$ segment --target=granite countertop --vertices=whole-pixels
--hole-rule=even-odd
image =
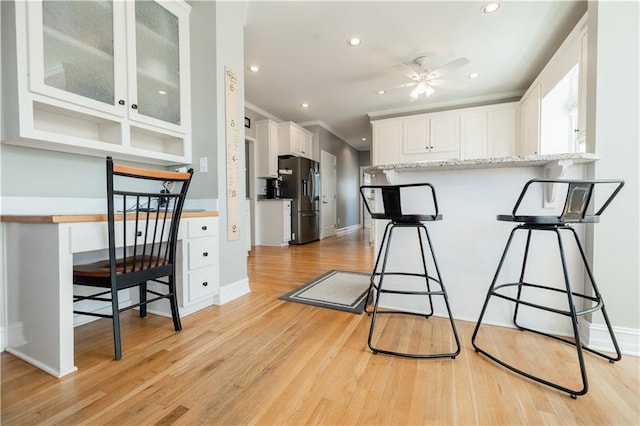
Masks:
[[[572,164],[589,163],[597,160],[601,157],[591,153],[567,153],[565,154],[556,154],[523,156],[503,157],[459,160],[455,159],[443,160],[422,161],[380,165],[367,168],[365,172],[369,174],[374,175],[390,170],[407,172],[412,171],[431,171],[465,169],[496,168],[505,167],[520,167],[552,165],[561,162],[571,162]]]

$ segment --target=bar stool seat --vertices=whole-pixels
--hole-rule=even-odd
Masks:
[[[361,186],[360,191],[366,207],[373,220],[388,220],[378,252],[374,268],[370,278],[370,285],[364,310],[372,317],[368,339],[368,346],[374,354],[380,353],[411,358],[439,358],[450,357],[454,359],[460,352],[460,344],[445,288],[442,280],[430,237],[424,222],[433,222],[442,220],[442,216],[438,211],[437,200],[433,186],[428,183],[392,185],[369,185]],[[443,296],[456,347],[454,351],[441,353],[412,353],[391,349],[382,349],[373,342],[374,332],[377,316],[381,314],[397,314],[418,316],[429,318],[434,314],[432,296]],[[416,228],[419,244],[422,272],[392,271],[386,270],[393,233],[396,228]],[[399,309],[382,309],[379,304],[382,294],[390,294],[421,297],[428,302],[428,312],[418,313],[412,311]],[[419,277],[425,280],[425,290],[394,288],[383,285],[387,276]],[[428,245],[434,269],[433,274],[428,270],[423,241],[425,237]],[[435,210],[431,215],[414,211],[426,205]],[[372,294],[375,298],[373,309],[369,310]],[[436,285],[440,289],[432,289],[432,284]],[[373,197],[365,193],[374,192]]]
[[[582,350],[587,351],[613,362],[621,360],[621,353],[610,323],[601,294],[598,289],[583,247],[573,225],[578,224],[594,224],[599,222],[600,216],[625,184],[622,180],[585,180],[533,179],[526,183],[515,205],[511,215],[498,215],[496,220],[518,223],[511,232],[485,300],[472,336],[472,345],[477,352],[508,369],[530,379],[570,394],[573,399],[588,392],[588,382]],[[489,303],[494,297],[514,304],[513,325],[520,330],[531,332],[550,338],[549,342],[558,341],[575,347],[580,370],[582,385],[581,389],[574,389],[542,378],[534,374],[515,367],[497,355],[479,347],[476,339]],[[531,239],[534,231],[552,232],[556,234],[564,279],[564,288],[554,287],[548,284],[533,283],[525,279],[528,258],[531,254]],[[562,213],[558,215],[523,215],[518,212],[530,186],[539,184],[565,186],[567,193]],[[578,317],[596,312],[601,311],[616,353],[614,357],[589,348],[581,342],[578,327]],[[518,321],[521,306],[548,312],[567,317],[571,320],[573,339],[569,339],[523,325]],[[570,233],[579,251],[592,291],[579,292],[573,289],[569,276],[561,231]],[[498,278],[512,243],[514,236],[519,231],[526,231],[526,240],[519,281],[498,284]],[[562,293],[567,296],[567,308],[552,307],[536,299],[525,297],[525,289],[534,289],[545,294]],[[591,215],[586,215],[596,186],[609,185],[612,189],[609,196],[597,212]],[[581,301],[582,310],[578,310],[574,299]],[[540,355],[544,356],[547,352],[548,348],[540,348]],[[507,289],[517,288],[515,298]]]

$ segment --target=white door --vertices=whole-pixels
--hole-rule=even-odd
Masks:
[[[325,151],[321,151],[321,158],[320,167],[322,195],[322,208],[321,213],[322,233],[321,238],[325,238],[336,234],[336,220],[337,216],[336,209],[336,157]]]

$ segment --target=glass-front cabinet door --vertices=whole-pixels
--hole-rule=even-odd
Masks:
[[[122,115],[126,111],[122,107],[126,93],[126,79],[124,25],[124,3],[103,0],[85,1],[57,1],[47,0],[40,2],[28,2],[29,29],[30,81],[30,89],[34,92],[39,93],[79,105]]]
[[[185,44],[188,39],[187,26],[183,20],[187,15],[180,13],[181,3],[160,2],[145,0],[127,2],[128,29],[130,34],[135,34],[135,39],[129,39],[130,47],[128,59],[129,69],[129,97],[131,101],[130,116],[132,120],[176,130],[180,130],[184,124],[184,102],[185,80],[188,76],[188,72],[180,72],[188,69],[188,49]]]

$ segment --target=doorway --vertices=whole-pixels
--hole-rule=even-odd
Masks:
[[[320,167],[322,195],[321,196],[322,200],[321,209],[321,238],[325,238],[336,234],[337,223],[336,222],[337,215],[336,196],[336,181],[337,169],[336,171],[337,161],[336,156],[322,150],[321,155]]]

